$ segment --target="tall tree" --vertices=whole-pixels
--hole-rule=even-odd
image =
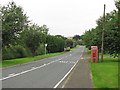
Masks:
[[[65,47],[68,47],[73,48],[74,43],[72,39],[66,39],[65,42]]]
[[[19,43],[21,43],[31,50],[31,51],[33,54],[34,56],[35,54],[35,52],[38,47],[40,44],[44,44],[46,41],[47,31],[49,30],[46,31],[47,28],[41,29],[41,27],[37,26],[39,25],[34,24],[33,25],[28,27],[29,28],[25,30],[20,34],[20,38],[21,42]]]
[[[23,13],[23,9],[19,6],[16,5],[15,2],[10,2],[7,6],[3,6],[1,10],[2,16],[2,36],[3,46],[9,46],[7,45],[15,43],[15,41],[19,34],[28,23],[27,17],[26,14]]]
[[[104,49],[105,53],[108,53],[114,56],[114,57],[118,57],[118,56],[120,52],[120,44],[117,43],[120,43],[120,39],[119,41],[120,35],[120,29],[119,31],[117,24],[118,26],[118,18],[117,14],[118,15],[116,10],[114,10],[111,12],[106,14],[105,24],[104,39]],[[88,30],[90,31],[85,32],[84,36],[82,37],[84,42],[89,49],[91,45],[97,45],[99,47],[99,51],[101,47],[101,37],[103,22],[103,17],[100,17],[97,21],[97,25],[94,29]]]
[[[57,36],[53,36],[49,35],[47,37],[47,45],[48,43],[47,48],[48,52],[52,53],[55,52],[59,52],[64,51],[65,41],[63,38]]]

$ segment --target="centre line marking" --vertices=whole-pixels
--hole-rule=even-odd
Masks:
[[[16,74],[14,73],[10,74],[7,76],[12,76]]]
[[[44,64],[40,66],[36,67],[32,67],[32,69],[27,70],[20,73],[14,74],[7,77],[1,78],[0,77],[0,81],[4,80],[18,76],[29,72],[35,70],[46,66],[53,63],[58,61],[66,57],[62,57],[61,59],[58,59],[54,61],[49,62],[51,63]]]
[[[52,88],[57,88],[60,84],[71,72],[74,68],[78,62],[80,60],[77,60],[77,61],[73,66],[67,73],[66,75],[65,73],[65,76]],[[80,57],[81,58],[82,57],[82,53]],[[62,89],[64,86],[63,84]],[[84,50],[83,49],[83,51],[84,51]]]

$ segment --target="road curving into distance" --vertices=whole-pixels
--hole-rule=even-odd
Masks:
[[[26,64],[19,65],[7,68],[3,68],[2,71],[2,79],[1,77],[0,81],[2,81],[2,88],[57,88],[62,82],[69,74],[75,66],[82,56],[83,53],[85,48],[84,46],[80,46],[75,49],[69,52],[64,53],[64,54],[48,58],[47,58],[40,60],[36,61]]]

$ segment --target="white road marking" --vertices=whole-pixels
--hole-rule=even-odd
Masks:
[[[11,75],[7,77],[1,78],[0,81],[4,80],[15,77],[16,76],[18,76],[26,73],[32,71],[46,66],[47,65],[51,64],[60,60],[64,58],[65,58],[67,57],[63,57],[54,61],[49,62],[51,63],[44,64],[40,66],[36,67],[31,67],[33,68],[28,70],[15,74]]]
[[[57,88],[60,84],[70,73],[74,68],[78,62],[80,60],[77,60],[77,61],[73,66],[67,73],[66,75],[65,73],[65,76],[52,88]],[[63,89],[65,85],[63,85],[62,87]],[[82,56],[83,55],[79,56],[82,57]]]
[[[5,77],[1,79],[0,80],[5,80],[16,76],[21,75],[28,72],[35,70],[39,68],[41,68],[45,66],[43,65],[38,67],[37,67],[24,71],[20,73],[15,74],[7,77]]]
[[[66,64],[72,63],[70,64],[75,64],[77,62],[71,61],[59,61],[57,62],[64,63],[68,63]]]
[[[57,88],[62,81],[66,78],[73,69],[77,63],[79,61],[77,61],[69,71],[57,84],[52,88]]]
[[[71,63],[75,64],[76,63],[72,61],[69,63]]]
[[[16,74],[14,73],[10,74],[7,76],[12,76]]]
[[[0,80],[5,80],[16,76],[21,75],[23,74],[34,70],[37,69],[44,67],[44,65],[41,65],[41,66],[33,68],[29,70],[24,71],[20,73],[18,73],[14,75],[8,77],[4,77],[1,79]],[[78,62],[80,60],[78,60],[69,71],[58,83],[53,87],[56,88],[57,88],[61,82],[65,79],[74,68]],[[47,64],[48,65],[52,63],[56,62],[60,59],[53,61]],[[68,57],[69,55],[65,57],[60,58],[62,59]],[[63,85],[62,87],[63,89],[65,85]],[[82,56],[81,54],[80,58]]]

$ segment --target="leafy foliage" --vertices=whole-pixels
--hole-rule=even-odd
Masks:
[[[28,23],[27,17],[25,13],[24,15],[22,8],[19,6],[15,6],[17,5],[13,2],[9,3],[7,6],[3,6],[1,10],[2,16],[2,36],[3,40],[2,38],[3,42],[3,47],[5,46],[9,46],[9,44],[13,44],[15,43],[18,36],[18,35]]]
[[[37,55],[41,55],[45,54],[45,45],[44,44],[40,44],[36,50],[35,53]]]
[[[72,39],[66,39],[65,44],[66,48],[67,47],[73,48],[74,46],[73,47],[74,43]]]
[[[3,48],[3,54],[2,52],[3,55],[2,56],[3,60],[7,59],[11,59],[24,57],[31,56],[31,52],[26,48],[25,48],[22,46],[18,45],[14,46],[11,45],[8,47]]]
[[[77,41],[81,39],[82,38],[78,35],[74,35],[76,36],[73,36],[73,39]]]
[[[43,28],[41,32],[41,28],[38,27],[34,25],[30,27],[26,30],[25,30],[21,33],[21,37],[20,37],[24,45],[29,48],[33,55],[35,55],[35,52],[38,47],[40,44],[41,43],[45,43],[46,41],[46,35],[44,35],[48,32],[44,33],[45,32]]]
[[[64,51],[65,40],[62,38],[61,37],[48,35],[47,38],[47,44],[48,44],[47,48],[48,52],[52,53],[55,52],[59,52]]]
[[[32,24],[28,19],[28,17],[24,13],[22,7],[16,5],[15,2],[11,1],[7,6],[3,6],[1,10],[2,18],[2,42],[3,40],[2,48],[3,54],[2,52],[3,60],[8,59],[18,58],[30,56],[41,55],[45,53],[45,44],[48,44],[47,48],[47,52],[49,53],[58,52],[64,51],[64,48],[67,47],[71,47],[75,46],[74,41],[72,40],[67,40],[67,38],[63,36],[59,35],[54,35],[56,36],[50,35],[48,35],[49,28],[47,28],[47,25],[44,25],[40,26],[36,24]],[[66,43],[66,47],[65,45]]]
[[[115,56],[115,57],[119,57],[118,56],[120,53],[120,39],[119,41],[120,37],[120,31],[117,26],[118,25],[117,23],[118,19],[117,12],[118,11],[114,10],[111,12],[106,14],[105,23],[104,39],[104,52],[107,53],[108,53]],[[82,38],[85,45],[90,49],[91,46],[94,45],[98,46],[100,52],[101,44],[101,38],[102,36],[101,35],[103,30],[102,26],[103,28],[103,17],[100,17],[97,21],[97,26],[94,28],[90,29],[90,30],[85,32]]]

